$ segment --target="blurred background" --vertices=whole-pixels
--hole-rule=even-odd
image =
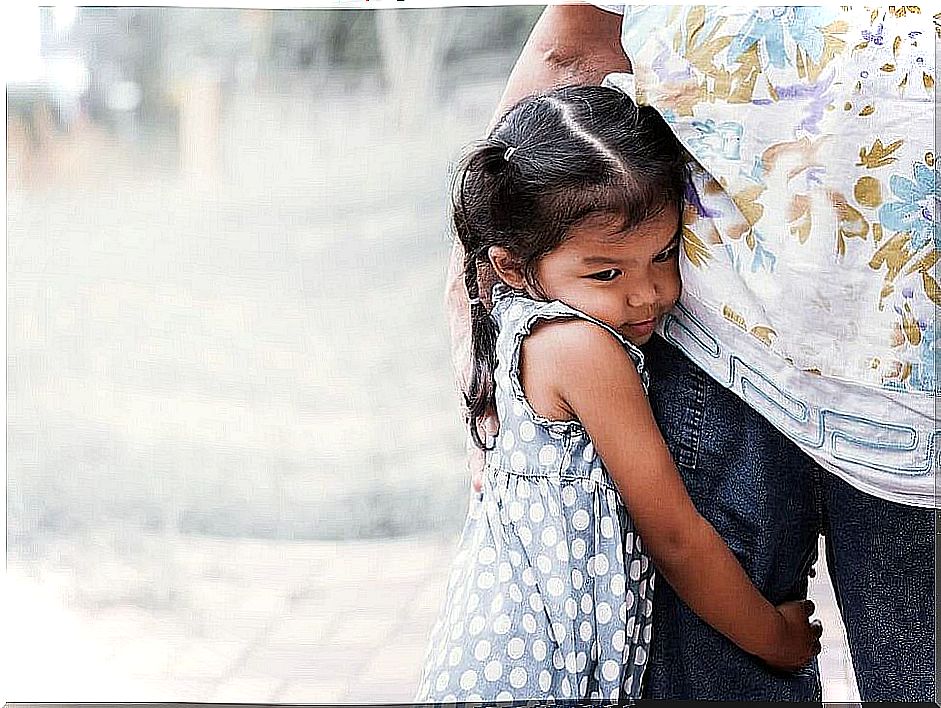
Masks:
[[[286,10],[72,7],[7,10],[7,341],[7,638],[0,682],[10,701],[406,702],[411,697],[469,495],[458,396],[453,387],[443,293],[448,254],[447,180],[462,145],[482,134],[540,6],[373,10]],[[830,700],[853,699],[841,646],[832,655]]]

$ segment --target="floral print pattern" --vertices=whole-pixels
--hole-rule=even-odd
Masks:
[[[776,335],[756,337],[774,354],[807,371],[861,385],[925,393],[933,392],[935,383],[926,363],[934,351],[935,328],[920,325],[939,301],[935,267],[938,249],[935,227],[939,202],[933,151],[934,97],[934,42],[941,17],[912,6],[883,8],[803,7],[638,6],[626,8],[621,41],[634,66],[637,100],[658,107],[701,166],[696,178],[700,206],[686,221],[683,246],[689,260],[684,272],[690,309],[707,307],[744,330]],[[837,337],[851,322],[855,337]],[[824,321],[816,303],[828,303]]]
[[[818,463],[865,492],[905,504],[937,506],[935,480],[941,431],[935,417],[938,329],[935,316],[941,297],[937,276],[939,199],[935,139],[935,44],[941,36],[941,12],[915,6],[758,7],[686,5],[602,6],[623,15],[621,41],[634,73],[616,82],[640,103],[656,107],[694,158],[693,187],[683,219],[682,300],[660,327],[659,333],[711,376],[739,395]]]
[[[833,9],[817,7],[793,7],[782,6],[758,8],[754,11],[730,44],[728,56],[728,61],[737,61],[754,45],[758,45],[767,55],[769,64],[780,69],[795,62],[796,55],[801,52],[815,63],[819,63],[823,58],[826,37],[823,30],[835,17],[836,13]]]
[[[934,234],[934,227],[939,197],[937,189],[934,170],[922,163],[915,163],[914,168],[914,178],[910,180],[900,175],[892,175],[889,183],[891,191],[897,201],[883,204],[880,208],[878,214],[883,227],[898,232],[907,232],[911,234],[911,249],[916,252],[936,238]]]

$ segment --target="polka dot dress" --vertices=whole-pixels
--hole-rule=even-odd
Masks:
[[[654,569],[613,484],[583,427],[576,421],[550,421],[536,414],[524,397],[518,374],[521,342],[539,320],[576,317],[589,320],[609,330],[624,344],[647,385],[642,353],[612,329],[559,302],[537,302],[499,285],[495,290],[493,315],[498,325],[496,391],[500,430],[493,450],[488,453],[482,493],[471,505],[448,583],[446,600],[430,640],[415,702],[589,698],[611,700],[639,697],[650,639]]]

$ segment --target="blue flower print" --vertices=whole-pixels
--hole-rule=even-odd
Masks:
[[[757,237],[756,231],[756,241],[753,260],[751,266],[751,271],[754,273],[760,270],[765,270],[770,273],[773,273],[776,265],[776,256],[765,248],[761,239]]]
[[[691,126],[697,130],[697,136],[689,138],[689,144],[694,153],[699,157],[704,158],[716,157],[724,159],[737,160],[741,157],[740,147],[744,128],[742,124],[732,121],[724,122],[717,125],[711,118],[704,121],[693,120]]]
[[[753,250],[748,250],[736,244],[726,243],[725,248],[726,255],[737,272],[744,274],[749,272],[753,274],[762,271],[769,273],[774,273],[776,264],[776,256],[764,247],[761,235],[756,229],[751,232],[755,238]]]
[[[819,63],[822,58],[825,44],[825,38],[820,28],[829,24],[835,17],[834,8],[792,6],[788,7],[760,8],[755,10],[741,32],[732,42],[728,51],[728,60],[734,62],[746,51],[756,43],[763,44],[772,66],[782,69],[788,62],[785,32],[789,36],[791,41],[815,63]]]
[[[740,174],[744,177],[757,184],[764,184],[765,167],[760,156],[754,156],[752,164],[749,170],[741,169]]]
[[[910,248],[915,253],[932,240],[934,228],[934,220],[938,212],[938,202],[939,198],[934,171],[923,163],[916,163],[914,167],[914,181],[898,175],[893,175],[890,180],[890,188],[895,197],[901,200],[883,204],[878,211],[879,219],[885,228],[898,232],[909,232],[911,236]]]
[[[745,274],[746,272],[755,273],[762,271],[769,273],[774,273],[777,259],[775,254],[765,248],[764,239],[758,229],[752,229],[751,234],[754,240],[752,249],[750,251],[744,248],[738,247],[733,248],[730,243],[725,250],[730,257],[733,267],[740,273]]]

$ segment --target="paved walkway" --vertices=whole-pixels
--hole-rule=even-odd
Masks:
[[[297,544],[181,538],[178,543],[155,538],[138,543],[123,561],[105,550],[63,548],[58,565],[9,563],[5,651],[2,699],[13,701],[175,701],[263,703],[381,703],[410,701],[416,684],[425,643],[440,602],[455,538],[435,536],[395,540]],[[815,581],[814,596],[826,628],[821,662],[826,702],[858,701],[845,653],[842,630],[823,571]]]

